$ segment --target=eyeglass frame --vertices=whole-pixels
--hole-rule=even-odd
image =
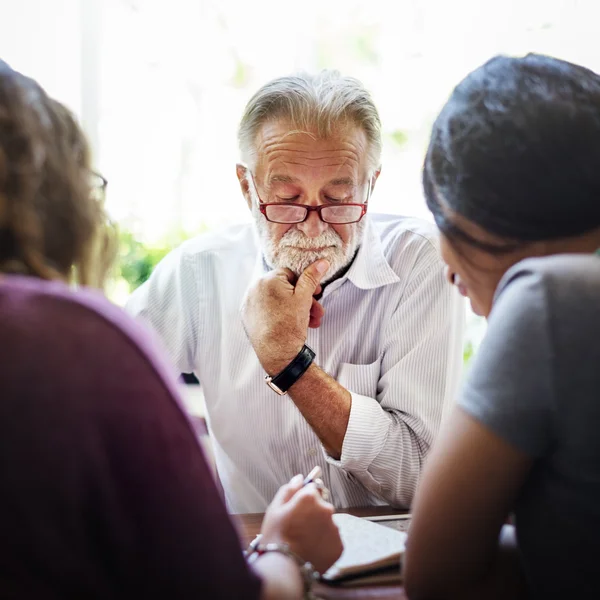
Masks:
[[[372,192],[372,178],[369,176],[367,196],[365,203],[322,204],[317,206],[309,206],[297,204],[293,204],[288,202],[264,203],[260,197],[252,172],[248,169],[251,181],[258,200],[258,209],[268,222],[279,224],[294,225],[305,222],[309,219],[310,212],[315,211],[321,221],[330,225],[347,225],[360,222],[367,212],[368,206]],[[360,206],[362,209],[361,214],[357,220],[345,222],[335,222],[325,221],[322,216],[322,209],[334,207],[332,206]],[[302,208],[306,210],[305,217],[299,221],[286,222],[274,221],[267,216],[267,206],[292,206]]]

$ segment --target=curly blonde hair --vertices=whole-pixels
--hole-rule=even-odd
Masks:
[[[49,280],[60,279],[83,285],[102,286],[112,263],[115,248],[113,232],[105,213],[102,200],[94,193],[88,143],[73,114],[64,106],[48,96],[37,82],[13,70],[0,60],[0,273],[29,275]]]

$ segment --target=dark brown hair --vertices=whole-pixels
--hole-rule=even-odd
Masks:
[[[88,144],[72,113],[63,105],[49,97],[37,83],[10,68],[6,63],[0,61],[0,273],[18,273],[46,279],[64,279],[87,285],[101,285],[112,260],[113,244],[102,202],[94,193]]]

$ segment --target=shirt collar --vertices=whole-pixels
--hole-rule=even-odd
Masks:
[[[363,239],[355,258],[345,277],[360,289],[373,289],[401,281],[386,259],[379,234],[369,216],[367,214]]]

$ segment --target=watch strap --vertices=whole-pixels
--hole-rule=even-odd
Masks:
[[[315,352],[308,346],[305,343],[297,356],[280,373],[273,377],[267,375],[265,378],[266,383],[279,395],[285,395],[289,389],[307,370],[314,360],[315,356]]]

